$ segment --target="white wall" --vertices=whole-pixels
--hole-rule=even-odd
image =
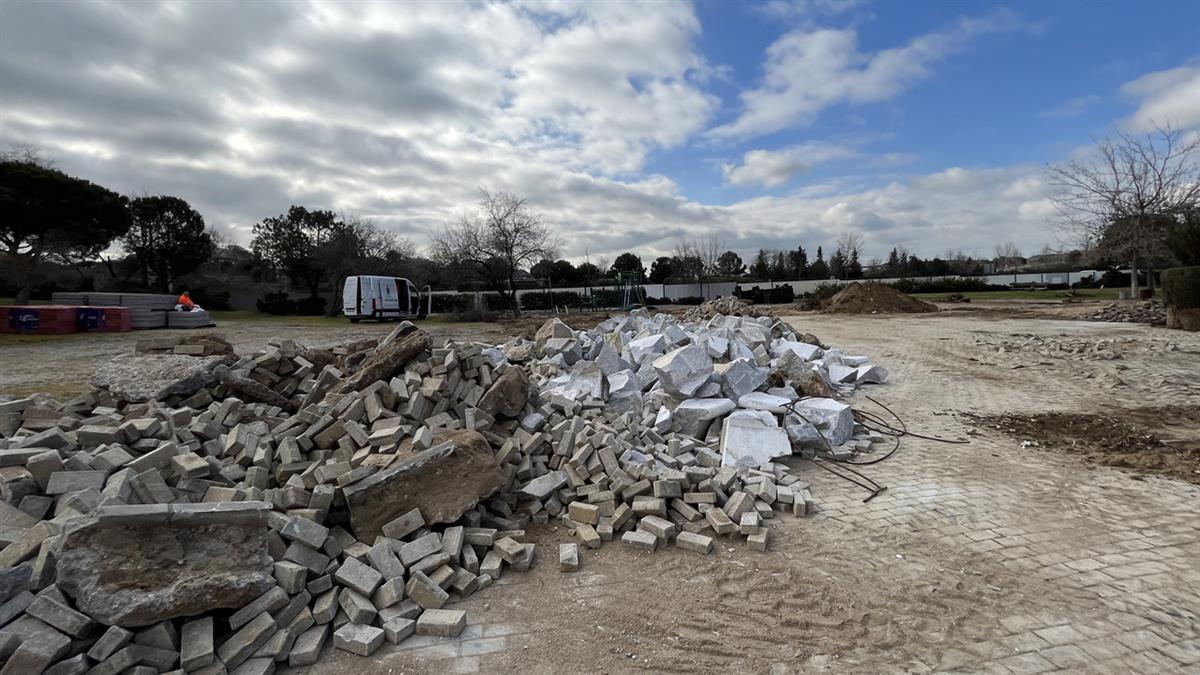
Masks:
[[[714,283],[676,284],[642,284],[646,296],[659,298],[666,297],[675,300],[686,297],[702,297],[709,299],[731,295],[739,284],[735,282],[712,282]],[[586,296],[589,287],[557,287],[551,290],[555,292],[573,292]],[[522,289],[517,291],[518,297],[528,294],[546,293],[549,289]],[[458,294],[458,291],[433,291],[434,295]],[[598,290],[603,288],[616,289],[616,286],[592,286],[591,290]],[[482,291],[483,294],[491,291]]]
[[[1085,270],[1071,273],[1061,272],[1005,274],[978,276],[948,275],[935,277],[906,277],[911,280],[931,280],[948,278],[975,279],[991,285],[1009,285],[1015,283],[1058,284],[1072,284],[1088,276],[1093,276],[1098,279],[1104,271]],[[737,283],[738,290],[747,291],[757,286],[762,289],[791,285],[796,295],[811,292],[823,284],[845,285],[854,281],[873,281],[888,283],[903,280],[900,278],[885,278],[881,279],[857,280],[804,280],[771,282],[767,281]],[[1129,273],[1129,269],[1121,272]]]

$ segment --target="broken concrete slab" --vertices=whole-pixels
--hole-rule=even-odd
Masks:
[[[172,396],[188,397],[217,382],[216,367],[234,362],[234,358],[228,355],[203,357],[169,354],[122,354],[101,365],[91,379],[93,385],[112,394],[119,400],[136,403],[157,400],[164,400]]]
[[[271,505],[261,502],[219,503],[100,507],[89,516],[71,521],[62,534],[56,572],[58,585],[74,599],[80,610],[106,625],[145,626],[167,619],[198,614],[218,608],[239,608],[274,586],[272,561],[267,552],[266,515]]]
[[[506,476],[497,462],[487,441],[481,434],[471,431],[441,432],[435,438],[435,446],[410,457],[345,488],[344,492],[355,534],[360,540],[371,541],[382,532],[383,526],[407,512],[417,508],[428,524],[451,523],[483,498],[491,495],[504,485]]]

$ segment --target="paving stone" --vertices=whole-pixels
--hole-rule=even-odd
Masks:
[[[133,640],[134,635],[131,631],[115,626],[110,626],[91,647],[87,652],[87,656],[96,661],[103,661]],[[211,617],[207,620],[211,623]]]
[[[420,635],[429,635],[445,637],[457,637],[466,626],[466,612],[458,610],[428,609],[416,620],[416,632]]]
[[[400,617],[396,617],[382,626],[386,640],[391,644],[398,644],[414,634],[416,630],[416,621]]]
[[[383,535],[396,540],[403,539],[420,528],[425,526],[425,522],[418,508],[412,510],[391,521],[383,526],[382,531]]]
[[[675,534],[676,529],[674,524],[660,517],[651,515],[643,517],[639,522],[638,527],[643,531],[648,532],[653,535],[664,541],[669,541]]]
[[[339,595],[339,605],[349,618],[352,623],[361,624],[370,624],[375,618],[377,611],[371,600],[351,588],[343,588]]]
[[[230,616],[228,621],[231,628],[237,630],[263,613],[271,613],[283,608],[288,604],[289,598],[288,594],[277,585],[270,589]]]
[[[416,572],[410,578],[406,586],[406,591],[409,598],[427,610],[441,608],[449,598],[448,593],[435,583],[426,575],[421,572]]]
[[[245,660],[266,642],[278,627],[270,614],[264,611],[247,623],[225,640],[217,650],[217,656],[227,668],[234,668]]]
[[[180,666],[185,670],[190,672],[207,666],[213,663],[215,659],[213,628],[213,618],[209,616],[186,621],[182,624],[180,646],[181,650],[180,659]]]
[[[95,625],[89,617],[65,605],[54,600],[50,596],[42,595],[34,600],[26,610],[27,614],[36,618],[72,637],[81,638],[87,635]]]
[[[622,536],[622,543],[629,545],[633,547],[652,552],[656,549],[659,538],[652,534],[647,532],[634,530],[625,532]]]
[[[400,550],[400,559],[405,567],[410,567],[419,561],[442,550],[441,537],[435,533],[430,533],[403,545]]]
[[[315,626],[301,633],[294,642],[288,658],[288,666],[297,667],[315,664],[317,661],[329,634],[329,624]]]
[[[561,572],[573,572],[579,570],[579,555],[578,546],[573,543],[564,543],[559,545],[559,567]]]
[[[334,574],[334,580],[353,589],[364,596],[369,597],[383,580],[383,575],[376,570],[354,558],[347,558]]]
[[[690,532],[683,531],[676,535],[675,542],[676,546],[682,549],[707,555],[711,553],[714,545],[711,537]]]
[[[580,543],[589,548],[595,549],[600,548],[602,544],[602,540],[598,532],[591,525],[585,524],[581,524],[576,527],[575,534]]]
[[[371,655],[384,643],[385,635],[384,630],[373,626],[353,623],[347,623],[334,632],[334,647],[365,657]]]

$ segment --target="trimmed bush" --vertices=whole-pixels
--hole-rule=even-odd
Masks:
[[[296,300],[289,299],[287,292],[277,292],[275,293],[266,293],[264,297],[257,300],[256,305],[259,312],[276,315],[294,315],[317,316],[323,315],[326,307],[326,299],[318,297],[313,297]]]
[[[735,293],[737,298],[756,304],[784,304],[794,302],[795,294],[793,287],[788,283],[774,288],[763,288],[758,286]]]
[[[1161,275],[1163,298],[1166,309],[1166,319],[1167,327],[1191,331],[1200,331],[1200,266],[1167,269]]]
[[[980,279],[955,278],[923,279],[902,279],[889,284],[894,288],[908,294],[921,293],[976,292],[987,291],[1000,291],[1009,290],[1009,286],[1001,285],[991,285]]]
[[[467,311],[472,305],[474,299],[472,295],[443,294],[433,294],[431,297],[432,313],[461,313]]]
[[[571,309],[577,309],[583,306],[583,296],[578,293],[570,291],[563,291],[550,294],[544,292],[540,293],[529,293],[519,296],[521,310],[550,310],[556,307],[565,307]]]

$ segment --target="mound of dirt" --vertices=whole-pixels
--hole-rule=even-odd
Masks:
[[[1052,448],[1080,454],[1086,461],[1107,466],[1121,467],[1144,473],[1165,474],[1200,484],[1200,444],[1195,441],[1195,431],[1200,422],[1200,407],[1169,407],[1126,410],[1109,414],[1087,414],[1052,412],[1032,414],[1012,413],[997,415],[978,415],[964,412],[961,416],[981,427],[997,430],[1021,441],[1022,448]]]
[[[732,296],[727,296],[707,301],[686,311],[683,317],[684,321],[695,322],[707,321],[717,314],[728,316],[743,316],[752,317],[771,316],[770,312],[758,309]]]
[[[831,297],[821,312],[826,313],[859,314],[894,313],[921,313],[938,311],[936,306],[909,296],[889,286],[877,283],[855,283],[850,284]]]

